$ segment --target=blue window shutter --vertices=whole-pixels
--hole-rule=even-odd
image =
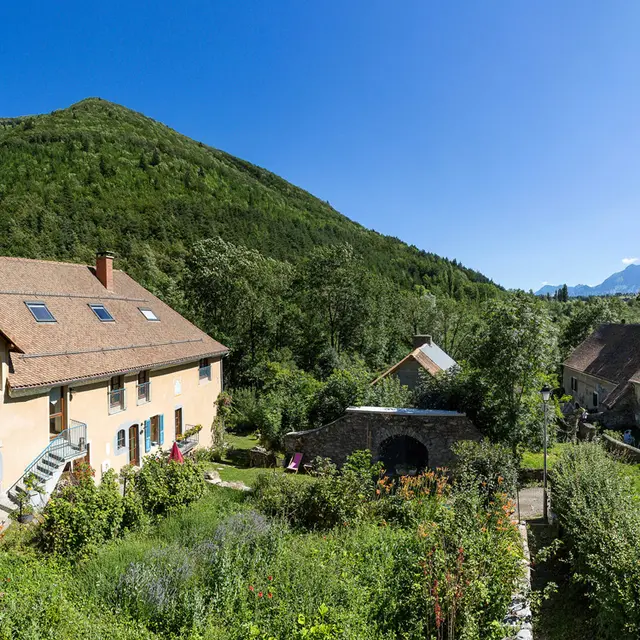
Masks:
[[[150,420],[145,420],[144,426],[145,444],[145,453],[149,453],[151,446],[151,437]]]
[[[159,416],[159,445],[163,445],[164,441],[164,416],[163,414]]]

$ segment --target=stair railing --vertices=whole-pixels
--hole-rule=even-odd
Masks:
[[[71,426],[63,431],[51,441],[25,469],[23,474],[12,486],[8,491],[7,494],[14,490],[21,480],[35,470],[39,463],[48,455],[58,460],[61,466],[68,460],[78,456],[86,451],[87,433],[87,425],[78,421],[70,420]]]

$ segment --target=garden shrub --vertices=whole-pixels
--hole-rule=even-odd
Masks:
[[[109,469],[103,476],[100,485],[95,485],[92,468],[83,465],[80,470],[73,473],[69,484],[63,486],[52,496],[44,510],[41,535],[43,547],[53,553],[70,556],[83,555],[92,551],[100,544],[118,535],[121,531],[124,508],[115,472]]]
[[[204,478],[200,467],[188,458],[182,464],[168,460],[168,453],[163,452],[145,459],[144,467],[137,472],[126,466],[120,475],[125,488],[121,496],[117,476],[113,470],[106,471],[99,485],[94,482],[94,471],[87,465],[82,464],[71,474],[68,483],[60,485],[45,507],[40,535],[41,544],[44,549],[55,554],[72,557],[90,554],[102,543],[128,531],[143,529],[153,516],[165,515],[182,508],[202,496],[204,489]]]
[[[598,443],[585,443],[565,449],[551,472],[551,488],[552,506],[558,517],[563,537],[569,546],[574,578],[586,588],[600,633],[599,638],[615,640],[638,638],[640,634],[640,536],[640,517],[628,479],[621,471],[620,464],[611,459]]]
[[[321,456],[316,456],[312,462],[311,467],[310,474],[317,477],[334,476],[337,474],[337,466],[332,462],[330,458]]]
[[[362,518],[375,494],[375,484],[380,475],[381,467],[379,463],[373,464],[370,451],[358,451],[348,457],[341,473],[327,473],[319,475],[307,482],[301,483],[294,477],[277,474],[263,474],[259,476],[255,489],[255,497],[260,509],[271,515],[288,520],[293,526],[308,529],[328,529],[346,522],[354,523]]]
[[[202,471],[198,464],[187,458],[181,463],[168,459],[169,452],[161,452],[154,455],[146,457],[143,465],[136,477],[135,485],[136,491],[140,496],[144,509],[148,514],[156,516],[165,515],[182,508],[201,497],[204,491],[205,483]]]
[[[510,495],[514,495],[517,486],[518,468],[515,457],[509,448],[503,445],[492,443],[486,438],[480,442],[468,441],[462,441],[455,444],[452,449],[456,456],[456,461],[453,467],[453,473],[460,486],[465,487],[470,484],[477,485],[487,496],[491,497],[498,493],[506,492]]]
[[[624,440],[622,432],[609,429],[604,429],[602,432],[603,434],[608,436],[617,441],[622,442]]]

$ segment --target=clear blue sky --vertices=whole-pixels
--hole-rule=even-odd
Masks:
[[[247,0],[63,2],[3,2],[0,19],[0,115],[13,116],[61,109],[87,96],[100,96],[142,112],[186,134],[272,170],[323,199],[362,224],[476,268],[507,287],[538,288],[543,281],[594,284],[623,267],[622,259],[640,258],[640,4],[635,0],[539,0],[440,2],[428,0]]]

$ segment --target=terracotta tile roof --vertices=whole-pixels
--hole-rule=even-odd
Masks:
[[[204,333],[145,289],[122,271],[113,270],[113,291],[106,290],[96,277],[94,267],[56,262],[0,257],[0,333],[17,348],[11,352],[8,382],[11,389],[22,389],[104,377],[120,373],[192,361],[227,353],[228,349]],[[24,302],[45,302],[56,323],[37,323]],[[116,322],[101,322],[89,307],[89,303],[103,303]],[[148,321],[140,311],[140,307],[152,308],[160,322]]]
[[[437,357],[444,366],[442,367],[426,354],[426,344],[415,349],[401,360],[377,378],[372,384],[376,384],[380,380],[394,373],[410,359],[416,360],[418,364],[432,375],[436,375],[440,371],[449,369],[451,366],[455,366],[456,362],[452,359],[433,342],[429,347],[433,347],[430,352]]]
[[[606,406],[611,406],[624,395],[628,388],[630,381],[640,380],[640,324],[605,324],[600,326],[584,341],[574,350],[564,363],[565,367],[605,380],[617,386],[603,401]]]

